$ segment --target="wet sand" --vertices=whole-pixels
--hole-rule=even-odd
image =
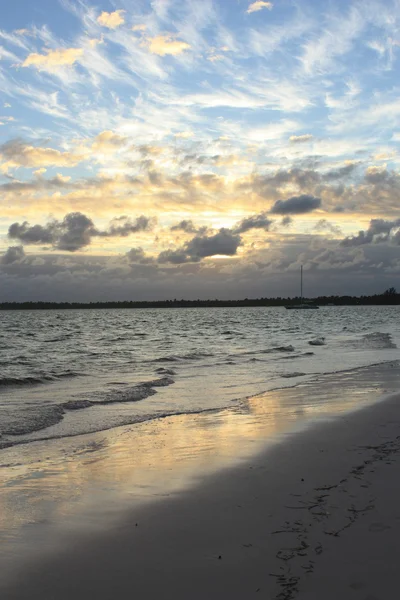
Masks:
[[[274,446],[205,477],[184,490],[162,497],[148,504],[139,504],[125,512],[108,527],[82,531],[63,538],[59,545],[26,560],[22,572],[1,575],[0,596],[9,600],[62,600],[95,598],[101,600],[120,598],[223,599],[264,598],[280,600],[333,600],[338,598],[362,600],[382,600],[398,596],[397,570],[400,550],[400,396],[396,395],[371,406],[285,435]]]

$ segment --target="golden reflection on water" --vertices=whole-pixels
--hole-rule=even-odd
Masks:
[[[0,475],[0,533],[3,539],[23,541],[27,526],[60,525],[67,527],[96,526],[119,515],[122,508],[173,494],[217,470],[247,459],[261,450],[268,444],[281,439],[282,435],[308,423],[312,420],[350,409],[378,395],[376,387],[361,390],[352,384],[341,389],[341,398],[337,399],[337,388],[327,386],[319,395],[313,385],[305,384],[295,388],[273,391],[248,400],[232,410],[175,416],[89,435],[17,446],[2,451]]]

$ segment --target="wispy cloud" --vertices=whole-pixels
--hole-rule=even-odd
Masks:
[[[309,40],[303,46],[303,52],[300,58],[305,72],[309,75],[328,70],[332,65],[335,59],[348,53],[351,51],[355,42],[363,32],[366,24],[366,20],[364,15],[359,9],[357,5],[351,5],[345,16],[343,13],[328,15],[326,19],[326,26],[319,33]]]

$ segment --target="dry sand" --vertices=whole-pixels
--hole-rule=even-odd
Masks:
[[[360,600],[386,600],[399,597],[398,564],[400,547],[400,396],[395,396],[375,405],[286,436],[281,442],[253,459],[209,477],[193,488],[145,507],[138,507],[110,530],[77,536],[50,557],[39,556],[25,565],[23,577],[2,577],[0,598],[7,600],[110,600],[130,598],[147,599],[244,599],[249,598],[323,600],[351,599]]]

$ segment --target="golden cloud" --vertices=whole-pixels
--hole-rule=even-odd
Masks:
[[[64,152],[51,148],[46,148],[30,146],[26,144],[16,141],[3,145],[0,157],[4,162],[0,163],[0,171],[6,173],[10,168],[27,167],[59,166],[68,167],[74,167],[85,158],[83,154]]]
[[[106,130],[97,135],[92,145],[92,148],[97,151],[104,152],[114,151],[116,149],[126,144],[127,138],[123,136],[117,134],[109,130]]]
[[[63,48],[54,50],[49,49],[45,50],[46,54],[30,53],[22,64],[23,67],[33,66],[39,69],[50,70],[62,66],[71,66],[83,55],[83,49],[79,48],[70,48],[62,49]]]
[[[104,40],[103,33],[100,38],[92,38],[88,40],[89,45],[91,48],[95,48],[96,46],[104,43]]]
[[[151,53],[156,54],[160,56],[171,55],[175,56],[180,54],[191,47],[185,42],[175,39],[169,35],[161,35],[153,38],[147,38],[148,47]]]
[[[176,133],[174,137],[176,138],[187,139],[193,136],[194,135],[192,131],[184,131],[182,132]]]
[[[144,24],[138,24],[132,27],[132,31],[137,31],[142,32],[146,30],[147,28],[148,27]]]
[[[122,14],[126,11],[120,9],[110,13],[103,11],[99,17],[97,18],[97,22],[101,25],[110,29],[115,29],[126,22]]]
[[[34,175],[39,177],[43,175],[47,172],[47,169],[43,167],[38,169],[33,172]]]
[[[251,13],[259,11],[266,8],[267,9],[271,10],[273,7],[273,3],[268,1],[266,1],[258,0],[249,5],[249,6],[246,12],[250,14]]]

